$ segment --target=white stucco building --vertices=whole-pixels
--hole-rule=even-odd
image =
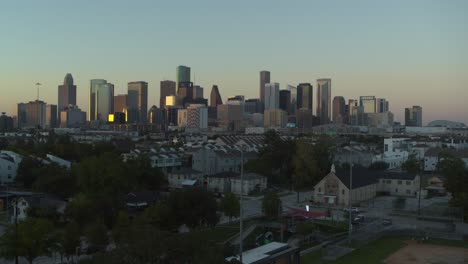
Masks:
[[[2,150],[1,152],[0,150],[0,184],[11,183],[15,181],[17,175],[17,171],[20,164],[22,160],[22,156],[14,152]]]

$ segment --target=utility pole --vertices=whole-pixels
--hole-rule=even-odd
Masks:
[[[418,216],[420,216],[421,212],[421,203],[422,187],[422,172],[421,168],[423,164],[421,160],[420,160],[418,165],[419,171],[419,185],[418,202]]]
[[[240,263],[243,264],[243,193],[244,187],[243,183],[244,173],[244,167],[243,163],[244,159],[244,146],[242,146],[240,147],[241,157],[241,185],[240,204],[240,236],[239,234],[240,239],[239,252],[240,250],[239,256],[240,254]]]
[[[15,246],[18,242],[18,206],[17,208],[18,202],[18,197],[16,197],[15,202]],[[18,254],[15,250],[15,264],[17,264],[19,263],[19,259]]]
[[[351,212],[352,204],[352,194],[351,196],[352,190],[352,171],[353,163],[351,163],[350,166],[350,179],[349,192],[348,197],[349,195],[348,202],[348,209],[349,217],[348,222],[349,220],[348,226],[349,230],[348,231],[348,238],[349,242],[351,242],[352,228],[352,210]]]

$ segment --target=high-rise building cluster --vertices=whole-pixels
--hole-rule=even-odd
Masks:
[[[270,71],[260,71],[259,82],[259,98],[246,98],[242,95],[229,96],[223,102],[218,85],[213,84],[208,99],[204,99],[204,88],[192,82],[190,66],[176,66],[176,80],[164,80],[160,82],[159,95],[159,107],[154,105],[149,108],[148,101],[150,86],[146,81],[133,81],[127,83],[127,93],[114,95],[114,84],[103,79],[94,79],[89,81],[89,104],[87,113],[77,106],[77,88],[71,74],[67,72],[62,85],[58,86],[58,105],[47,104],[39,99],[25,103],[18,103],[14,122],[18,128],[52,128],[59,127],[70,128],[91,127],[96,128],[116,127],[120,128],[153,129],[164,131],[168,129],[181,129],[194,132],[206,130],[210,127],[216,127],[220,129],[237,131],[253,126],[262,126],[272,128],[296,127],[300,129],[307,129],[313,126],[332,123],[342,125],[365,126],[387,128],[393,125],[393,114],[389,108],[389,103],[386,99],[373,96],[361,96],[357,99],[346,99],[342,96],[332,97],[332,82],[330,78],[319,78],[314,82],[298,82],[296,86],[287,84],[282,90],[280,83],[274,82]],[[422,126],[422,109],[419,105],[405,109],[405,126]],[[4,123],[8,120],[2,116]]]

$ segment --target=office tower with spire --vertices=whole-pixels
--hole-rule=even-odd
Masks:
[[[297,109],[303,109],[301,108],[313,110],[313,86],[309,83],[302,83],[297,86]]]
[[[223,103],[223,102],[217,85],[213,85],[212,88],[210,95],[210,105],[211,107],[215,107],[218,105],[224,104]]]
[[[77,89],[72,76],[71,73],[67,73],[64,79],[63,85],[59,85],[58,88],[58,99],[57,112],[59,113],[63,110],[64,110],[70,105],[76,105],[76,95]],[[58,123],[60,123],[60,114],[58,114]]]
[[[320,124],[326,124],[330,122],[331,112],[331,79],[327,78],[329,79],[318,79],[317,82],[317,109],[316,114],[319,118],[320,120]]]
[[[146,123],[147,119],[148,107],[148,83],[143,81],[139,81],[135,82],[128,82],[128,95],[127,99],[128,113],[128,118],[127,123]]]
[[[94,79],[90,81],[89,113],[89,121],[102,121],[107,122],[109,115],[114,113],[114,85],[102,79]]]
[[[261,71],[260,74],[260,90],[259,88],[260,100],[263,102],[265,102],[265,85],[269,83],[270,83],[270,72],[268,71]]]
[[[168,80],[165,80],[160,82],[160,105],[159,103],[160,109],[164,109],[165,107],[165,102],[166,96],[176,95],[176,82]]]

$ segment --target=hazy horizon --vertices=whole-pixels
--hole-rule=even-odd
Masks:
[[[468,123],[467,85],[468,79],[468,29],[468,1],[395,1],[389,2],[363,1],[342,2],[338,5],[325,1],[241,1],[229,2],[209,0],[159,3],[152,1],[81,1],[77,2],[47,1],[5,2],[0,10],[0,31],[3,37],[0,43],[0,65],[2,94],[0,98],[0,111],[11,114],[17,103],[36,100],[36,82],[42,83],[40,99],[52,104],[57,104],[57,86],[62,84],[66,73],[72,73],[77,87],[77,104],[82,109],[88,112],[89,80],[94,79],[105,79],[115,85],[115,95],[127,92],[127,82],[143,80],[149,83],[149,105],[159,105],[159,81],[164,80],[175,80],[176,67],[183,64],[192,68],[192,82],[205,88],[204,95],[208,99],[212,85],[217,83],[223,100],[229,96],[242,94],[249,98],[259,98],[259,71],[270,70],[272,82],[279,82],[282,88],[308,81],[314,85],[314,109],[316,105],[316,78],[332,78],[332,96],[344,96],[346,100],[371,95],[388,100],[396,121],[404,122],[404,108],[419,105],[423,107],[423,125],[435,119],[444,119]]]

